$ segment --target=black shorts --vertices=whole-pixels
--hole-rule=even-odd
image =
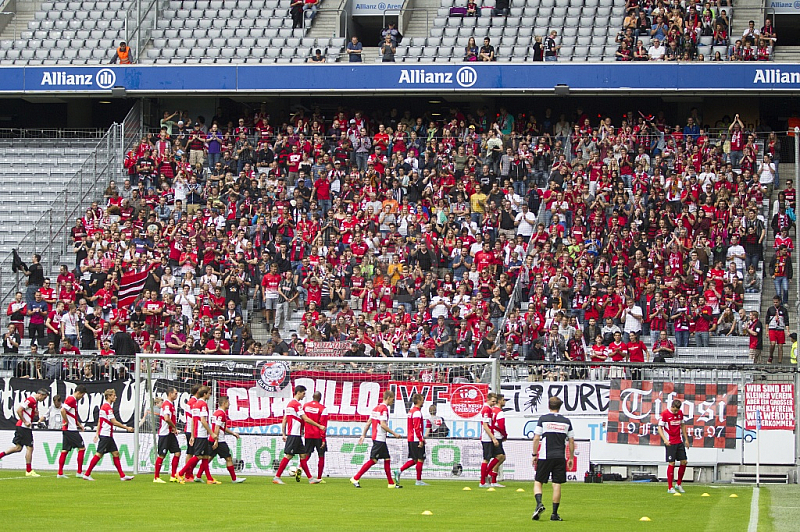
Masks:
[[[27,427],[20,426],[16,427],[16,428],[14,437],[12,441],[13,445],[18,445],[24,447],[33,447],[34,443],[32,429]]]
[[[327,447],[324,441],[320,438],[306,438],[305,445],[305,450],[304,454],[311,455],[315,451],[317,452],[319,457],[324,457]]]
[[[677,461],[683,461],[687,460],[687,455],[685,445],[682,441],[682,443],[671,445],[666,445],[666,461],[669,463],[673,463]]]
[[[390,458],[389,450],[386,441],[379,441],[373,440],[373,442],[370,454],[370,459],[377,461],[382,459],[385,460],[391,459]]]
[[[164,436],[159,436],[158,441],[158,456],[163,457],[169,453],[174,454],[179,454],[181,450],[176,434],[171,433]]]
[[[74,449],[84,449],[85,445],[83,439],[81,435],[78,431],[62,431],[62,451],[70,451]]]
[[[191,433],[187,432],[185,432],[185,433],[187,448],[186,454],[189,456],[193,456],[195,454],[194,451],[194,446],[190,443],[191,439]]]
[[[96,453],[102,455],[110,453],[117,452],[118,448],[113,438],[109,436],[100,436],[98,444],[97,443]]]
[[[211,458],[218,457],[222,459],[226,459],[231,458],[231,452],[227,443],[225,442],[219,442],[216,449],[211,448]]]
[[[210,445],[207,437],[195,437],[194,446],[194,456],[210,456],[211,452]]]
[[[501,455],[505,455],[505,454],[502,441],[498,441],[499,445],[495,446],[493,444],[492,449],[492,457],[495,458]]]
[[[301,436],[291,435],[287,437],[284,449],[284,454],[293,456],[305,454],[305,446]]]
[[[494,446],[493,442],[489,441],[488,442],[482,441],[483,460],[488,462],[493,459],[495,455],[494,452]]]
[[[556,484],[562,484],[566,482],[566,458],[557,458],[555,459],[540,459],[537,464],[535,476],[535,481],[545,484],[547,483],[552,475],[552,481]]]
[[[419,442],[408,441],[408,458],[412,460],[424,461],[426,456],[425,449],[425,443],[420,447]]]

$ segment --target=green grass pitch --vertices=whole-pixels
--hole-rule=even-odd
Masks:
[[[228,476],[216,475],[223,485],[187,484],[152,484],[152,475],[140,475],[131,482],[122,483],[114,473],[96,473],[93,484],[76,478],[71,470],[69,479],[56,479],[53,471],[40,471],[42,478],[26,478],[23,471],[4,470],[0,472],[0,512],[5,530],[51,530],[77,527],[88,530],[138,530],[193,529],[246,530],[401,531],[570,530],[676,531],[681,530],[730,532],[747,530],[750,513],[752,486],[687,485],[685,496],[668,496],[665,484],[611,483],[600,484],[568,484],[563,487],[562,523],[549,522],[551,488],[545,487],[544,500],[547,510],[539,522],[530,521],[534,502],[531,482],[508,482],[506,488],[488,492],[474,482],[432,481],[429,487],[415,487],[413,480],[404,479],[402,490],[389,490],[385,481],[373,479],[362,480],[362,489],[356,489],[345,479],[328,479],[325,485],[311,485],[288,478],[285,486],[272,485],[269,477],[250,477],[244,484],[232,485]],[[759,531],[771,531],[768,490],[761,489]]]

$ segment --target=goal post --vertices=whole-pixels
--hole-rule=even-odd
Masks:
[[[158,398],[164,398],[169,387],[175,387],[179,393],[175,403],[180,445],[185,448],[184,425],[190,390],[194,384],[206,384],[213,389],[208,408],[213,411],[220,396],[228,396],[230,404],[231,429],[239,434],[240,438],[227,437],[237,468],[245,475],[273,475],[283,452],[281,429],[284,407],[292,397],[295,387],[303,385],[307,391],[303,402],[311,401],[316,391],[329,413],[325,462],[326,476],[347,478],[352,475],[369,455],[369,441],[359,445],[358,440],[373,408],[380,403],[386,390],[395,391],[395,402],[390,409],[389,424],[403,439],[390,438],[389,445],[394,464],[405,462],[408,451],[405,438],[407,414],[412,405],[412,396],[418,392],[424,396],[423,416],[427,426],[435,430],[428,436],[426,471],[428,478],[472,477],[480,469],[479,450],[480,423],[478,415],[488,393],[501,390],[498,359],[454,359],[246,356],[138,354],[136,358],[135,383],[134,473],[153,472],[158,424]],[[211,470],[224,471],[224,463],[215,458]]]

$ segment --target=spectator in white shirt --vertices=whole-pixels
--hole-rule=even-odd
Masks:
[[[648,50],[648,55],[651,61],[662,61],[665,53],[665,48],[661,44],[658,39],[653,39],[652,44]]]
[[[527,204],[523,203],[521,207],[522,211],[518,213],[515,219],[515,224],[517,228],[516,234],[528,238],[534,233],[536,221],[536,216],[534,213],[530,212]]]
[[[643,312],[640,306],[636,305],[635,301],[631,298],[629,298],[626,303],[626,307],[623,311],[621,318],[624,324],[623,327],[623,339],[627,344],[630,340],[630,334],[635,332],[641,335],[642,327]]]

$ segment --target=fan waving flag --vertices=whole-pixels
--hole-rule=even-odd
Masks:
[[[151,267],[149,267],[140,272],[131,272],[123,274],[120,280],[120,285],[118,293],[118,308],[126,308],[133,304],[136,299],[143,289]]]

